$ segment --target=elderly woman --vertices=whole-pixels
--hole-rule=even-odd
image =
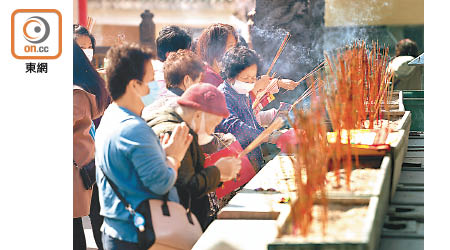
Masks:
[[[255,116],[251,105],[252,101],[249,94],[253,89],[257,80],[257,75],[260,59],[254,50],[244,47],[235,47],[226,52],[222,61],[222,69],[221,74],[225,81],[217,88],[225,94],[227,106],[230,113],[229,117],[223,120],[216,130],[216,132],[230,133],[234,135],[240,143],[243,148],[247,147],[264,129],[259,124]],[[263,157],[260,146],[248,154],[249,159],[255,167],[257,171],[263,166]],[[274,144],[280,133],[276,131],[268,137],[267,142]]]
[[[246,47],[242,40],[240,41],[235,29],[231,25],[217,23],[219,24],[214,24],[205,29],[200,36],[196,45],[196,52],[206,64],[206,67],[201,82],[210,83],[218,87],[223,81],[220,72],[222,67],[221,62],[224,54],[230,49],[238,45],[243,45]],[[258,92],[264,90],[271,81],[271,80],[275,80],[264,74],[256,83],[255,88],[250,92],[250,96],[253,101]],[[275,87],[272,91],[271,94],[277,93],[280,88],[291,90],[295,88],[300,83],[287,79],[283,79],[278,81]],[[267,125],[267,121],[271,121],[276,112],[274,109],[262,112],[257,114],[257,121],[261,124]],[[261,109],[264,107],[266,103],[262,103]]]
[[[176,104],[176,100],[182,95],[187,88],[195,84],[199,83],[204,71],[204,65],[200,58],[196,54],[189,50],[181,49],[176,52],[169,52],[164,64],[164,69],[165,87],[167,91],[159,96],[154,102],[144,108],[142,115],[144,119],[151,113],[156,110],[166,106]]]
[[[215,211],[210,209],[211,203],[210,198],[207,194],[216,190],[219,186],[220,182],[224,182],[235,178],[241,167],[239,159],[228,157],[221,158],[212,166],[205,167],[205,156],[200,146],[207,144],[214,138],[212,135],[216,126],[225,118],[229,115],[226,105],[225,97],[217,88],[210,84],[195,84],[186,90],[177,101],[177,106],[171,107],[154,112],[148,120],[148,124],[156,134],[172,133],[176,125],[185,122],[188,126],[193,137],[193,141],[185,154],[178,172],[178,177],[176,183],[177,190],[182,204],[187,208],[190,206],[193,213],[195,214],[201,225],[203,230],[211,223],[215,215]]]

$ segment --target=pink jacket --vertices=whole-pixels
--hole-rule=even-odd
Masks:
[[[204,72],[202,77],[201,82],[205,83],[209,83],[217,87],[221,84],[223,83],[223,79],[220,76],[220,75],[215,72],[210,66],[206,65],[205,72]]]
[[[103,114],[97,108],[95,96],[89,93],[77,86],[73,86],[73,159],[80,168],[90,162],[94,157],[95,150],[94,141],[89,132],[93,120],[101,116]],[[79,171],[74,165],[73,168],[73,218],[76,218],[89,215],[92,190],[85,190],[81,178]]]

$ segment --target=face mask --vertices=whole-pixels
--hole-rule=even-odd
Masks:
[[[237,80],[235,80],[235,82],[232,87],[236,90],[235,91],[239,93],[240,94],[247,94],[254,88],[255,84],[256,83],[250,83],[244,82]]]
[[[93,49],[83,49],[83,51],[88,59],[90,60],[88,61],[92,61],[93,57]]]
[[[157,81],[152,81],[148,83],[148,84],[150,91],[151,92],[147,95],[142,97],[141,98],[145,106],[147,106],[154,102],[158,97],[159,95],[160,90],[159,85]]]
[[[199,131],[197,133],[198,137],[198,141],[199,145],[205,145],[209,143],[213,140],[214,137],[206,132],[205,125],[205,114],[203,111],[201,119]],[[195,129],[195,125],[193,125],[193,130]]]

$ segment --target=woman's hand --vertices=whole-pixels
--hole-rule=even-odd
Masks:
[[[268,137],[268,141],[267,142],[272,144],[276,144],[276,143],[279,138],[283,133],[283,132],[277,130],[273,131]]]
[[[282,79],[278,81],[278,85],[281,89],[282,88],[289,90],[292,90],[296,88],[299,84],[299,82],[294,82],[293,80],[287,79]]]
[[[255,85],[255,86],[252,91],[255,95],[259,92],[262,91],[269,85],[270,81],[271,81],[269,76],[267,75],[263,75],[259,78],[261,79],[256,80]]]
[[[189,129],[184,122],[175,127],[175,128],[170,137],[167,133],[162,137],[161,142],[162,146],[166,153],[167,157],[173,157],[176,161],[181,162],[183,159],[188,148],[191,143],[193,138],[191,134],[189,134]]]
[[[219,169],[220,173],[220,181],[223,182],[231,180],[235,178],[240,171],[241,167],[241,160],[235,157],[223,157],[218,160],[215,165]]]

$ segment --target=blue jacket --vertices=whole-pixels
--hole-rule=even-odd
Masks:
[[[131,242],[138,242],[136,229],[133,224],[130,214],[116,195],[99,168],[101,168],[116,185],[121,193],[134,209],[143,201],[150,198],[160,198],[169,191],[169,200],[180,202],[174,185],[176,180],[176,172],[166,164],[166,157],[158,138],[153,131],[142,118],[127,109],[112,103],[106,110],[95,136],[95,143],[96,151],[95,155],[97,180],[101,210],[100,214],[105,217],[101,230],[113,238]]]
[[[251,107],[251,100],[246,94],[239,94],[232,88],[230,84],[225,81],[217,88],[225,95],[227,108],[230,113],[229,117],[223,120],[216,128],[216,132],[229,133],[233,134],[240,143],[244,150],[264,129],[258,123]],[[259,169],[263,164],[263,160],[261,148],[258,147],[247,155],[250,161],[257,164]]]

